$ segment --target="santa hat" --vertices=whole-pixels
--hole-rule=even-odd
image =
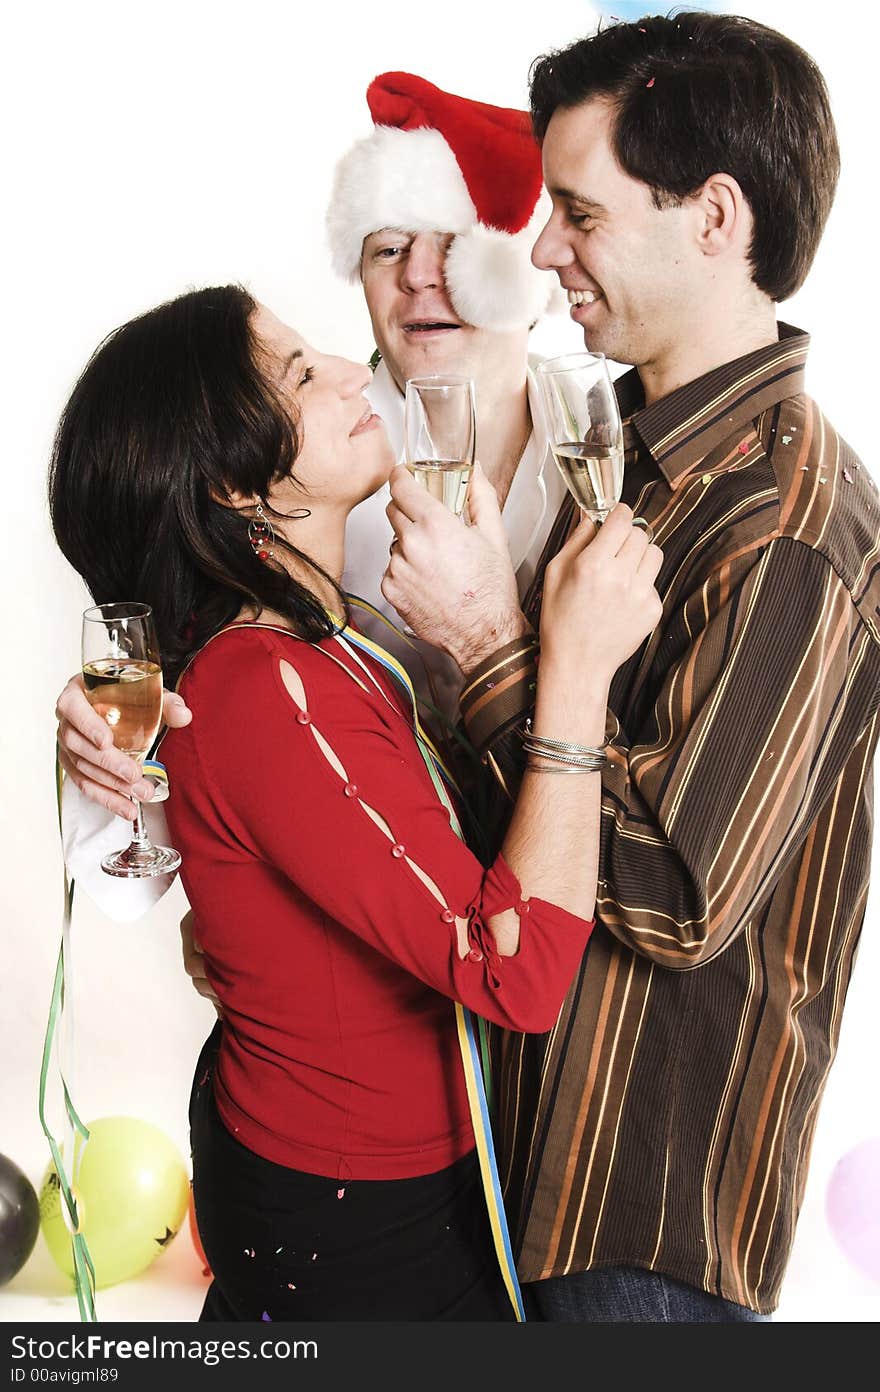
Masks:
[[[461,319],[476,326],[504,331],[532,324],[545,311],[556,287],[556,276],[531,266],[530,251],[549,213],[549,200],[543,192],[540,153],[526,112],[498,107],[455,96],[412,74],[393,72],[380,75],[368,86],[367,101],[376,127],[372,135],[356,143],[338,165],[326,221],[334,268],[352,282],[358,278],[363,238],[386,226],[407,232],[438,231],[455,233],[446,258],[445,281],[451,304]]]

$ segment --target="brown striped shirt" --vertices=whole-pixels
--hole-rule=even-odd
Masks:
[[[872,766],[880,702],[880,502],[868,473],[802,390],[808,337],[781,325],[779,342],[711,372],[646,408],[634,372],[617,383],[627,427],[626,500],[652,524],[665,558],[658,582],[664,617],[645,646],[618,672],[611,690],[608,729],[613,762],[604,780],[597,927],[555,1029],[545,1037],[502,1036],[498,1043],[499,1157],[523,1280],[534,1280],[616,1263],[655,1270],[765,1313],[776,1306],[795,1228],[820,1096],[837,1046],[842,1010],[865,909],[872,830]],[[461,702],[470,737],[512,791],[523,763],[517,733],[532,704],[536,654],[515,643],[473,673]],[[569,530],[574,506],[565,502],[548,544],[545,564]],[[540,572],[525,611],[538,624]]]

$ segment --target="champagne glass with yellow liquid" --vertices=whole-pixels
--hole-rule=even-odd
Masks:
[[[115,603],[96,605],[83,612],[82,665],[85,693],[94,711],[103,718],[111,730],[115,746],[141,764],[154,741],[161,723],[163,683],[159,651],[151,608],[141,603]],[[182,861],[176,849],[152,846],[144,825],[141,805],[135,801],[136,813],[130,846],[104,857],[100,865],[107,874],[125,878],[150,877],[175,871]]]
[[[461,515],[466,503],[475,454],[475,408],[473,380],[467,377],[438,375],[407,380],[405,396],[405,454],[406,466],[416,481],[457,516]]]
[[[550,446],[561,475],[574,499],[595,524],[600,525],[621,498],[624,473],[623,429],[617,400],[605,357],[600,354],[574,353],[539,363],[537,374],[547,415]]]

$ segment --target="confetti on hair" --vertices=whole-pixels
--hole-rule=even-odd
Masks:
[[[243,1254],[253,1259],[255,1256],[255,1249],[251,1248],[243,1249]]]
[[[296,1288],[295,1284],[291,1283],[287,1283],[287,1288],[294,1291],[297,1289]]]
[[[275,1255],[279,1254],[283,1251],[283,1247],[279,1246],[276,1250],[275,1248]]]
[[[646,87],[650,89],[654,87],[656,78],[652,76],[648,82],[646,83]]]
[[[271,1317],[267,1311],[263,1311],[261,1317],[261,1322],[273,1322]]]
[[[345,1187],[340,1187],[337,1191],[336,1197],[340,1200],[344,1198],[345,1192]]]
[[[313,1261],[315,1261],[317,1257],[317,1252],[313,1252],[311,1259]]]

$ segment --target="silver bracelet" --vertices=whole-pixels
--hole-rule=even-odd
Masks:
[[[597,766],[602,767],[608,760],[604,752],[607,747],[607,741],[598,747],[580,745],[533,734],[531,719],[527,717],[522,740],[525,751],[546,757],[575,762],[585,759],[599,762]]]
[[[547,764],[562,764],[566,768],[576,768],[586,774],[600,774],[608,762],[604,754],[551,754],[541,749],[532,749],[531,745],[524,744],[525,754],[531,754],[543,762],[538,766],[531,760],[525,761],[535,767],[543,767]]]
[[[525,771],[546,774],[585,774],[602,771],[599,766],[593,767],[576,765],[552,766],[539,765],[530,760],[526,762]]]
[[[607,756],[600,750],[589,750],[585,752],[575,754],[543,749],[540,745],[535,744],[529,739],[524,737],[522,742],[525,752],[551,764],[561,764],[588,772],[602,770],[608,762]]]

